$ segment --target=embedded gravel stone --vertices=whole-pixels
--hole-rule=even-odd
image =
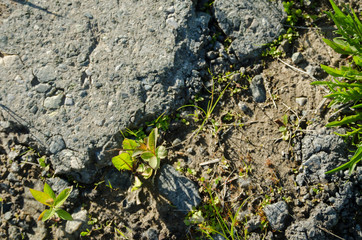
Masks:
[[[204,47],[207,43],[209,15],[195,10],[194,1],[163,0],[119,1],[75,1],[67,0],[61,2],[40,0],[33,3],[5,0],[9,10],[9,16],[0,25],[1,38],[0,45],[1,54],[0,59],[0,94],[3,105],[22,118],[20,122],[29,128],[41,147],[52,153],[51,161],[57,173],[70,174],[78,181],[91,184],[98,170],[111,164],[110,156],[115,154],[108,150],[118,147],[114,137],[122,129],[138,126],[151,118],[155,118],[164,112],[171,112],[185,103],[190,97],[201,89],[202,85],[199,72],[206,67]],[[72,149],[64,152],[53,146],[49,146],[49,139],[58,135],[62,137],[67,148]],[[6,55],[15,53],[19,55]]]
[[[297,52],[293,54],[292,57],[292,61],[294,64],[298,64],[302,62],[304,60],[304,56],[301,54],[303,53]]]
[[[254,101],[258,103],[261,103],[266,101],[266,93],[264,84],[264,80],[262,76],[260,75],[258,75],[253,78],[251,83],[250,86],[250,90],[251,90]]]
[[[285,224],[287,219],[289,215],[288,208],[287,204],[283,201],[279,202],[265,206],[263,210],[271,226],[274,230],[282,230],[286,227]]]
[[[187,178],[183,176],[178,172],[171,166],[166,164],[161,168],[160,175],[158,182],[158,186],[160,193],[173,203],[178,209],[186,213],[191,210],[199,204],[201,200],[197,189],[195,185],[192,181]]]
[[[68,234],[72,234],[76,235],[75,233],[79,232],[83,229],[82,228],[86,226],[87,218],[87,211],[85,210],[78,210],[78,211],[72,214],[73,221],[67,221],[66,225],[65,230]]]
[[[214,4],[215,14],[216,19],[219,25],[226,35],[232,38],[233,42],[231,43],[230,50],[234,52],[239,61],[243,61],[249,59],[257,57],[265,46],[265,44],[271,42],[281,34],[283,30],[282,22],[286,16],[283,10],[283,6],[281,1],[257,0],[247,0],[243,1],[237,0],[216,0]]]

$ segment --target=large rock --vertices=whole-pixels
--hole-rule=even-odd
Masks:
[[[263,210],[273,230],[282,230],[285,228],[286,220],[288,219],[289,215],[287,203],[283,201],[279,201],[279,202],[269,205],[265,206]]]
[[[195,12],[193,1],[166,0],[92,1],[76,1],[66,0],[61,2],[41,0],[31,2],[4,0],[4,4],[11,14],[0,16],[0,100],[11,116],[17,116],[17,120],[30,129],[32,135],[46,149],[53,154],[52,162],[57,174],[71,173],[77,181],[88,183],[93,181],[98,169],[111,164],[108,154],[116,154],[107,150],[115,147],[114,135],[121,129],[137,125],[164,112],[168,112],[182,105],[190,96],[202,87],[198,71],[205,66],[203,47],[206,37],[209,14]]]
[[[187,178],[183,176],[178,172],[171,166],[166,164],[161,168],[160,175],[158,182],[158,188],[161,194],[165,196],[169,200],[179,209],[177,210],[183,211],[186,213],[190,211],[200,203],[201,199],[199,195],[198,191],[195,185],[192,181]]]
[[[215,14],[216,19],[219,25],[226,35],[233,39],[230,49],[235,53],[237,58],[241,61],[257,57],[261,52],[267,43],[271,42],[281,34],[283,30],[282,22],[286,16],[283,10],[283,7],[281,1],[259,0],[216,0],[214,4]]]
[[[297,185],[302,186],[307,184],[312,184],[325,183],[331,180],[331,178],[336,178],[336,174],[325,174],[325,172],[331,170],[344,163],[348,160],[346,152],[346,145],[343,138],[333,133],[333,130],[322,128],[316,131],[311,131],[302,139],[301,154],[302,163],[299,169],[299,173],[296,178]]]

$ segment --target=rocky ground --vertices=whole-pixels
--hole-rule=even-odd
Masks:
[[[215,4],[216,9],[203,8],[204,1],[199,1],[197,9],[203,13],[186,12],[188,8],[169,9],[168,24],[182,23],[172,15],[173,11],[180,11],[180,18],[197,19],[211,18],[207,30],[202,22],[195,24],[203,30],[191,38],[197,41],[204,38],[210,40],[206,46],[182,49],[190,42],[182,44],[176,52],[188,51],[189,55],[206,53],[204,66],[196,56],[190,64],[197,69],[196,78],[203,81],[197,86],[190,80],[185,81],[185,88],[193,86],[193,90],[187,94],[202,91],[190,101],[205,109],[211,100],[216,106],[203,128],[196,134],[203,119],[202,113],[192,106],[170,114],[168,130],[161,130],[161,143],[170,151],[155,179],[139,190],[131,192],[132,176],[126,172],[119,172],[109,164],[120,142],[102,147],[109,139],[98,140],[88,146],[79,144],[90,140],[87,124],[92,122],[102,130],[94,135],[103,137],[108,126],[114,134],[117,123],[107,120],[97,124],[95,118],[83,116],[88,96],[92,96],[91,109],[99,97],[96,88],[84,87],[85,82],[70,89],[63,86],[72,73],[64,71],[61,79],[40,81],[30,88],[39,94],[47,86],[42,101],[68,92],[63,99],[64,109],[72,105],[69,99],[80,102],[72,109],[60,113],[64,118],[78,112],[87,123],[76,131],[83,131],[79,141],[73,141],[74,136],[68,137],[66,124],[62,124],[59,130],[53,131],[61,117],[51,118],[59,112],[45,108],[34,114],[38,120],[29,119],[32,115],[22,116],[6,104],[10,96],[1,92],[0,150],[2,167],[0,171],[1,215],[0,239],[206,239],[196,224],[185,224],[184,220],[192,215],[189,210],[201,211],[205,220],[213,221],[208,188],[218,200],[217,205],[226,221],[230,221],[229,215],[235,215],[237,222],[236,230],[243,239],[362,239],[361,191],[362,167],[357,167],[356,173],[340,172],[329,176],[323,173],[347,161],[349,154],[346,142],[323,125],[337,116],[327,106],[329,102],[322,97],[329,91],[321,86],[310,86],[311,81],[329,78],[318,65],[340,66],[346,63],[346,57],[335,53],[321,41],[323,37],[332,38],[333,25],[320,10],[330,9],[327,1],[318,1],[307,13],[319,15],[312,25],[301,21],[298,30],[299,36],[290,44],[285,40],[278,49],[286,54],[275,60],[271,57],[243,59],[243,49],[239,49],[240,43],[228,44],[228,37],[239,39],[238,32],[229,30],[230,24],[221,17],[231,7]],[[74,189],[64,207],[72,215],[75,221],[35,221],[45,206],[34,200],[28,188],[42,189],[45,181],[57,192],[71,185]],[[99,44],[97,27],[91,24],[89,29],[73,34],[87,35],[88,39],[82,38],[83,44],[74,66],[64,61],[68,68],[87,70],[89,66],[85,62],[89,61],[94,69],[103,68],[96,62],[102,62],[102,55],[94,54],[111,41],[103,38],[105,45]],[[100,164],[89,161],[85,164],[94,165],[88,171],[78,171],[78,160],[70,157],[71,164],[62,164],[60,155],[70,152],[81,154],[105,153]],[[23,1],[0,2],[1,18],[7,25],[6,19],[25,5],[31,12],[35,7],[41,12],[52,12],[51,7],[39,10],[41,1],[26,5]],[[44,111],[51,127],[44,139],[52,150],[46,150],[36,132],[25,123],[32,123],[38,130],[45,122],[42,118]],[[94,77],[95,83],[100,79],[109,77],[114,66],[107,67],[107,71],[100,73],[101,77]],[[97,110],[97,117],[113,112],[111,107],[104,112]],[[155,74],[159,69],[152,64],[145,67]],[[355,9],[362,9],[360,1],[351,1]],[[170,31],[161,37],[179,39]],[[158,103],[154,103],[143,111],[147,115]],[[228,88],[216,104],[216,99],[229,82]],[[155,98],[163,96],[162,101],[170,101],[165,95],[151,95]],[[176,62],[172,74],[184,62]],[[208,67],[215,78],[213,82],[211,76],[203,67]],[[1,46],[10,51],[3,37]],[[167,69],[162,69],[161,75],[167,79]],[[145,85],[133,87],[142,93]],[[230,1],[229,5],[238,8],[236,1]],[[60,5],[57,14],[66,14]],[[0,56],[4,63],[5,55],[0,48]],[[184,93],[174,89],[172,96]],[[213,239],[224,239],[216,234],[212,234]],[[137,61],[125,64],[141,66]],[[112,30],[105,33],[111,40]],[[4,72],[20,68],[18,64],[15,69],[5,68]],[[40,22],[39,16],[28,14]],[[176,79],[170,86],[178,87]],[[262,51],[256,47],[255,56]],[[215,96],[209,95],[213,86]],[[122,116],[120,121],[131,121]],[[113,50],[118,51],[121,45],[117,45]],[[279,126],[286,126],[282,133]],[[91,79],[90,75],[80,79]],[[93,167],[101,169],[95,173]],[[146,42],[148,36],[141,36]],[[112,6],[102,6],[107,10]],[[75,95],[84,92],[85,96]],[[67,166],[74,172],[68,172]],[[190,32],[181,33],[188,36]]]

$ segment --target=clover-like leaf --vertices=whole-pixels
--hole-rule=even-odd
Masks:
[[[65,210],[59,209],[55,211],[58,216],[62,219],[72,221],[73,219],[71,215],[67,212]]]
[[[112,162],[115,167],[120,171],[121,170],[132,170],[133,168],[133,160],[131,156],[130,156],[128,152],[122,152],[121,154],[112,158]]]
[[[51,199],[53,198],[47,193],[39,191],[34,189],[30,189],[30,191],[32,195],[36,200],[45,205],[50,206],[52,205],[49,202],[50,198]]]
[[[67,188],[62,191],[56,198],[54,202],[54,205],[56,209],[63,205],[63,204],[69,196],[71,192],[73,187],[72,186],[69,188]]]

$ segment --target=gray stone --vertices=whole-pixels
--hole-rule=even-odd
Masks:
[[[53,67],[49,65],[44,66],[46,67],[42,67],[39,69],[35,70],[35,74],[40,82],[45,83],[52,81],[54,81],[56,79],[57,75],[54,67]]]
[[[305,97],[299,97],[297,98],[296,99],[296,103],[300,105],[300,106],[304,106],[307,102],[308,99]]]
[[[0,58],[0,96],[6,96],[1,100],[2,104],[26,119],[29,128],[43,130],[31,132],[41,143],[46,142],[46,138],[61,135],[68,148],[77,150],[74,154],[64,150],[53,154],[51,160],[56,172],[72,175],[76,181],[93,181],[98,169],[109,166],[112,153],[107,150],[118,146],[114,136],[119,134],[119,130],[129,127],[136,127],[164,112],[169,113],[183,105],[197,92],[202,88],[201,78],[193,73],[203,70],[205,66],[205,56],[210,15],[195,10],[195,0],[177,1],[172,0],[110,1],[81,1],[76,3],[70,0],[64,0],[61,5],[53,1],[42,1],[40,6],[47,11],[21,4],[9,4],[9,17],[0,26],[1,37],[8,40],[1,42],[1,52],[18,53],[24,61],[24,66],[17,55]],[[36,85],[51,83],[52,87],[44,100],[44,88]],[[72,154],[80,163],[70,167],[69,158]],[[65,93],[73,97],[66,97],[66,111],[62,111]],[[97,124],[100,116],[104,116],[104,124]],[[62,90],[62,94],[54,93],[50,94],[53,89]],[[30,108],[26,106],[33,101],[32,105],[37,107]],[[44,136],[42,132],[49,132],[48,136]],[[9,81],[16,78],[20,81]],[[34,91],[35,86],[40,92]],[[65,125],[63,119],[68,119]],[[30,26],[37,26],[37,30]]]
[[[65,148],[66,146],[64,141],[62,137],[60,136],[53,136],[49,141],[49,151],[53,154],[55,154],[59,152]]]
[[[171,166],[166,164],[162,167],[160,172],[160,176],[158,180],[158,186],[159,192],[163,195],[175,205],[178,209],[187,213],[199,204],[201,200],[197,189],[194,183],[190,180],[183,176],[178,172]]]
[[[58,109],[62,105],[64,96],[63,94],[58,94],[58,95],[46,98],[44,101],[44,107],[48,109]]]
[[[11,150],[8,154],[7,156],[10,161],[13,161],[19,156],[20,152],[19,150]]]
[[[11,182],[18,182],[19,181],[17,177],[14,173],[10,172],[7,177],[7,181],[8,180]]]
[[[260,75],[256,75],[252,80],[251,85],[250,83],[250,88],[254,101],[258,103],[261,103],[266,101],[266,94],[263,77]]]
[[[252,116],[253,114],[252,110],[251,110],[245,102],[240,102],[239,101],[238,106],[243,113],[249,116]]]
[[[48,84],[38,84],[37,86],[36,84],[35,91],[37,91],[39,93],[44,93],[48,91],[49,89],[50,91],[51,86]]]
[[[248,232],[252,232],[260,228],[261,224],[260,216],[254,216],[249,220],[248,220],[245,227],[248,229]]]
[[[15,173],[17,173],[20,169],[19,164],[17,162],[13,162],[11,165],[10,170]]]
[[[30,230],[27,234],[30,240],[45,240],[47,236],[47,229],[44,224],[39,224],[32,227],[32,229],[34,231],[30,232]]]
[[[304,59],[303,55],[299,52],[297,52],[293,54],[292,57],[292,61],[294,64],[298,64],[302,62]]]
[[[283,230],[286,226],[286,221],[289,215],[288,208],[287,204],[283,201],[281,201],[276,203],[265,206],[263,210],[273,230]]]
[[[159,232],[155,229],[152,228],[148,229],[145,233],[144,231],[143,236],[147,238],[149,240],[157,240],[159,239],[158,234],[159,236]]]
[[[306,71],[309,75],[318,78],[316,79],[323,77],[323,76],[325,73],[319,65],[314,65],[314,64],[312,65],[308,65],[305,70],[306,70]]]
[[[4,220],[8,221],[12,219],[14,215],[15,214],[11,211],[9,211],[5,213],[3,217],[4,219]]]
[[[70,106],[74,105],[74,101],[72,97],[70,96],[72,95],[66,95],[66,97],[64,103],[65,105]]]
[[[230,47],[231,51],[235,52],[237,58],[241,61],[248,59],[257,57],[265,46],[265,44],[271,42],[281,34],[283,30],[282,22],[286,15],[283,10],[283,7],[280,1],[258,0],[247,0],[243,1],[235,0],[216,0],[214,4],[215,14],[216,19],[219,25],[226,35],[234,39]]]
[[[79,236],[79,234],[87,225],[87,211],[78,209],[78,211],[72,214],[73,221],[67,221],[66,225],[65,230],[68,234],[77,235]]]

